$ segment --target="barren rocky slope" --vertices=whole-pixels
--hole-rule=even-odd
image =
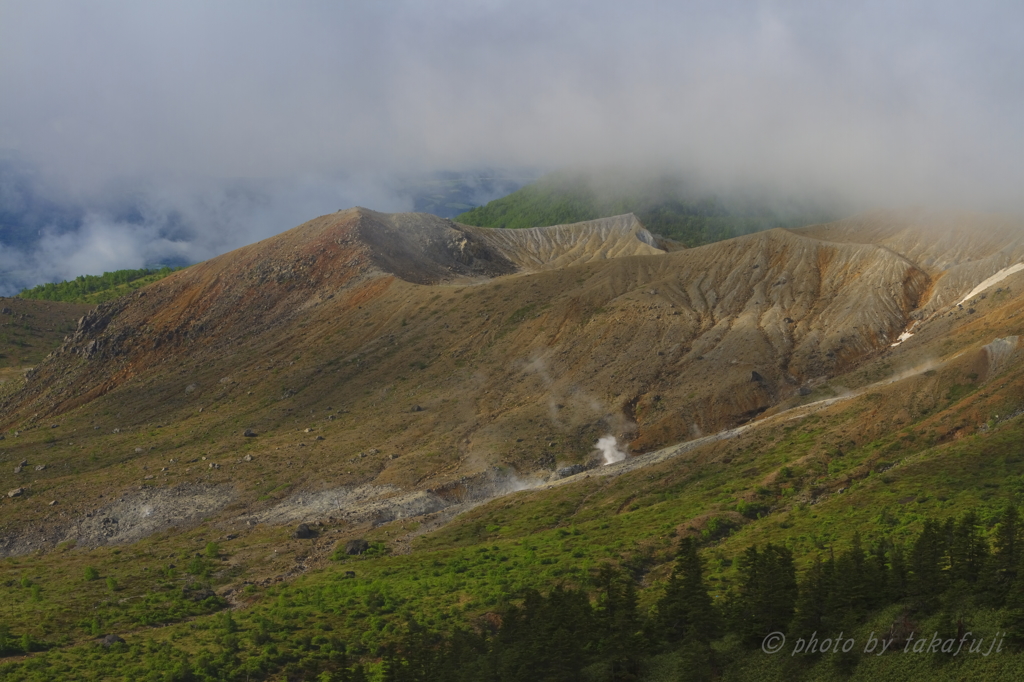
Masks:
[[[916,360],[919,347],[970,321],[955,303],[984,279],[1021,260],[1021,224],[998,218],[905,212],[880,213],[803,230],[773,230],[693,249],[665,253],[632,216],[520,232],[472,228],[422,214],[389,215],[354,209],[318,218],[288,232],[189,268],[85,316],[74,333],[0,409],[8,435],[0,481],[23,491],[0,509],[9,540],[5,554],[71,539],[98,543],[134,540],[139,534],[215,516],[241,531],[255,524],[348,517],[369,523],[430,514],[551,477],[556,468],[591,460],[597,439],[610,434],[634,454],[734,427],[799,399],[827,380],[890,354]],[[915,323],[910,341],[893,345]],[[67,502],[52,511],[44,507],[51,499]],[[116,530],[110,518],[131,521]],[[994,346],[986,357],[1007,355]],[[1005,281],[1018,288],[1020,274]]]

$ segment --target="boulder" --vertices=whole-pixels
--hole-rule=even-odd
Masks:
[[[583,464],[574,464],[567,466],[558,468],[555,472],[555,478],[559,479],[581,473],[589,468]]]
[[[314,532],[306,523],[300,523],[297,527],[292,536],[297,539],[306,539],[314,537]]]
[[[113,634],[108,634],[101,639],[101,644],[104,648],[108,648],[116,644],[126,642],[122,638],[117,635]]]
[[[355,539],[347,542],[345,548],[345,553],[348,555],[362,555],[369,547],[369,543],[364,539]]]
[[[21,487],[8,491],[7,496],[10,498],[21,496],[25,491],[25,489]]]
[[[216,593],[209,589],[205,589],[189,590],[187,589],[182,592],[186,598],[194,602],[201,602],[209,598],[216,596]]]
[[[245,437],[256,437],[257,433],[251,429],[246,429],[243,433],[244,438]]]

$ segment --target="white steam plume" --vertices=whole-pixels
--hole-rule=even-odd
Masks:
[[[607,465],[622,461],[627,457],[626,453],[619,448],[616,437],[610,435],[602,437],[598,440],[595,447],[602,452],[605,461],[605,465]]]

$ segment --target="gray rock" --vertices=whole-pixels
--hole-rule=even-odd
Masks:
[[[217,596],[211,589],[200,589],[198,590],[191,590],[186,593],[186,598],[194,602],[201,602],[208,598]]]
[[[582,464],[574,464],[567,466],[558,468],[555,472],[555,478],[560,479],[580,473],[587,470],[589,468]]]
[[[369,543],[364,539],[355,539],[347,542],[345,548],[345,553],[348,555],[362,555],[369,547]]]
[[[123,643],[126,641],[117,635],[113,634],[109,634],[101,639],[101,644],[104,648],[108,648],[113,645],[119,643]]]
[[[7,496],[10,498],[21,496],[25,492],[24,488],[19,487],[8,491]]]
[[[256,437],[258,434],[254,431],[251,429],[246,429],[243,433],[244,438],[245,437]]]
[[[308,539],[314,537],[315,533],[307,524],[301,522],[297,527],[294,533],[293,532],[293,537],[297,539]]]

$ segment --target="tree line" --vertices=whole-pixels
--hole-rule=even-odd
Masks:
[[[19,297],[26,299],[68,302],[80,302],[88,296],[120,287],[144,278],[149,278],[153,281],[168,275],[180,268],[172,268],[165,266],[161,268],[124,269],[111,272],[105,272],[101,275],[81,275],[70,281],[40,284],[32,288],[26,288],[19,293]]]
[[[586,586],[558,585],[544,593],[529,589],[504,605],[477,617],[473,627],[444,632],[418,624],[413,615],[379,647],[360,660],[351,658],[356,649],[326,628],[305,629],[286,611],[276,620],[258,614],[239,622],[227,611],[194,626],[208,632],[203,641],[216,645],[181,648],[168,641],[119,642],[89,654],[86,666],[106,673],[131,672],[134,678],[188,682],[220,680],[301,679],[325,682],[597,682],[633,682],[643,679],[653,661],[671,658],[681,680],[714,680],[761,654],[766,635],[783,632],[790,642],[852,632],[890,609],[894,619],[886,636],[896,640],[891,650],[901,650],[927,619],[945,640],[972,631],[978,610],[991,609],[988,620],[999,625],[1008,649],[1024,649],[1024,524],[1016,507],[1008,506],[990,531],[973,510],[954,518],[925,520],[919,533],[906,543],[882,537],[867,543],[857,534],[841,551],[825,550],[798,573],[792,550],[777,544],[748,547],[736,558],[731,590],[713,599],[697,538],[682,538],[678,544],[670,574],[648,609],[641,606],[636,572],[607,563],[597,568]],[[0,656],[50,648],[0,627]],[[41,671],[72,677],[82,670],[45,654],[26,661]],[[863,659],[857,650],[833,655],[834,664],[852,670]],[[822,656],[820,652],[791,661],[794,666],[812,664]],[[933,655],[936,666],[952,660],[945,651]],[[0,670],[17,680],[14,666]]]
[[[386,682],[568,682],[582,679],[580,671],[589,670],[588,678],[621,682],[640,680],[645,659],[674,650],[684,662],[684,680],[716,679],[725,661],[718,660],[712,642],[728,637],[739,643],[740,650],[757,651],[769,633],[783,632],[792,640],[851,630],[885,607],[903,605],[903,619],[920,620],[939,613],[943,637],[963,634],[965,613],[971,606],[1000,609],[1006,644],[1019,649],[1024,645],[1024,531],[1018,510],[1011,505],[1003,511],[990,538],[973,510],[947,520],[928,519],[915,539],[905,546],[883,538],[866,547],[858,534],[845,550],[817,557],[799,580],[792,551],[777,544],[748,547],[738,559],[736,589],[716,602],[710,594],[696,540],[682,538],[670,577],[654,607],[645,614],[638,606],[635,582],[629,574],[606,565],[598,571],[596,601],[582,588],[556,587],[545,596],[533,590],[523,595],[522,604],[508,606],[496,626],[442,636],[411,624],[403,638],[384,653],[382,679]],[[323,672],[323,682],[348,682],[355,679],[348,669]],[[844,664],[855,667],[857,655],[850,655]]]

